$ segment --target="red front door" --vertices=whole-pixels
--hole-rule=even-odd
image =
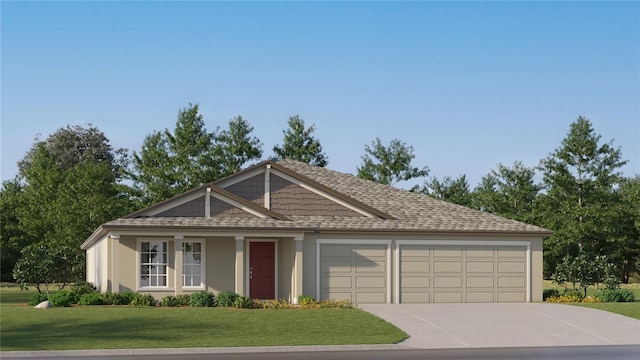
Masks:
[[[250,291],[250,297],[254,299],[275,299],[275,242],[250,242],[250,259],[249,263]]]

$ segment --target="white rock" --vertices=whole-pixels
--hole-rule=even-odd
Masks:
[[[47,300],[44,301],[36,305],[34,308],[39,309],[50,308],[52,307],[50,302]]]

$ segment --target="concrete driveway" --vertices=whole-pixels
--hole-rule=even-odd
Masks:
[[[407,347],[427,349],[450,348],[564,346],[640,344],[640,320],[598,310],[568,305],[544,303],[504,303],[500,304],[403,304],[359,305],[358,308],[371,313],[393,324],[409,334],[410,338],[399,344]]]

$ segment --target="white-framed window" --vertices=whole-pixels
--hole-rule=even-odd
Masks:
[[[203,267],[204,260],[203,256],[204,252],[204,243],[201,241],[184,241],[182,244],[183,263],[182,280],[182,287],[197,287],[199,288],[203,286],[203,275],[204,265]]]
[[[168,287],[168,245],[167,241],[155,241],[140,241],[140,275],[139,284],[140,288],[151,287]]]

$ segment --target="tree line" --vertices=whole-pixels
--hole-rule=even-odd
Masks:
[[[0,193],[1,280],[37,283],[68,282],[83,278],[85,261],[79,246],[99,225],[141,208],[234,173],[264,158],[263,143],[253,135],[253,126],[241,116],[231,118],[223,129],[208,130],[196,103],[179,110],[174,129],[156,130],[147,135],[140,150],[132,153],[125,149],[114,149],[105,135],[94,126],[69,126],[59,129],[44,140],[37,138],[18,166],[19,172],[15,179],[4,181]],[[587,259],[606,259],[612,264],[617,278],[626,283],[640,269],[640,176],[624,177],[619,170],[626,162],[612,141],[603,144],[588,118],[579,117],[571,126],[563,142],[535,167],[528,167],[518,161],[509,166],[499,164],[472,189],[464,174],[456,178],[430,176],[428,166],[414,166],[414,148],[395,138],[386,144],[378,137],[365,146],[361,164],[355,169],[358,177],[393,186],[408,180],[422,180],[422,185],[414,186],[411,191],[472,208],[551,229],[555,234],[544,241],[544,273],[549,278],[570,259],[580,256]],[[281,144],[273,145],[271,159],[291,158],[319,166],[326,166],[329,160],[319,140],[314,136],[315,124],[308,126],[298,115],[289,117]]]

